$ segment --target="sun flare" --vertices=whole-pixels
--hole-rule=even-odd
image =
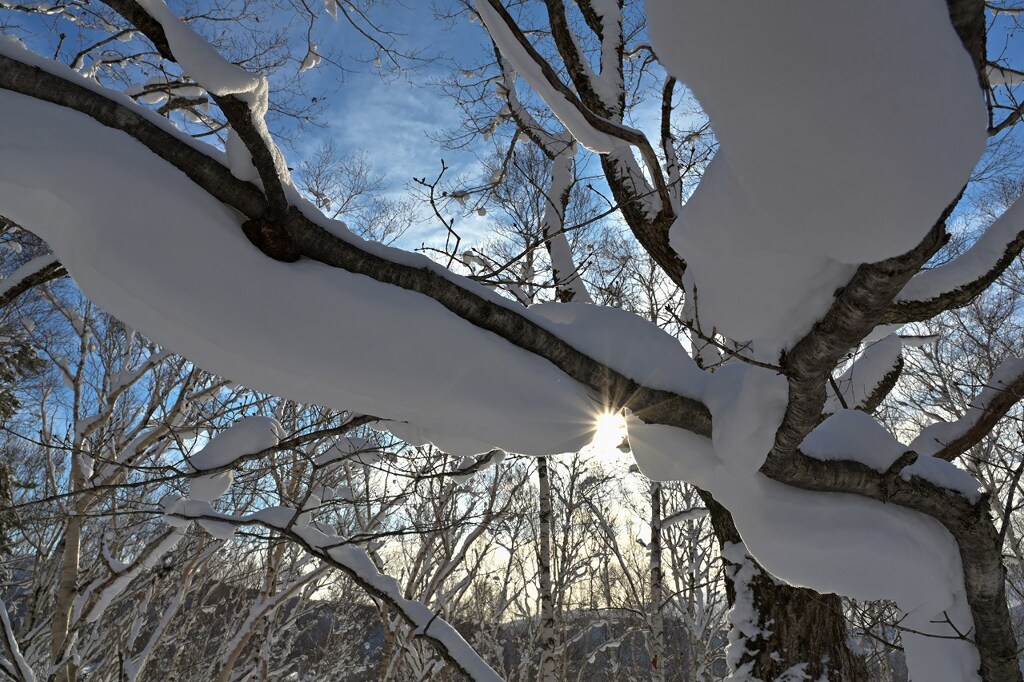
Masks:
[[[596,452],[603,454],[617,454],[616,450],[622,450],[627,434],[625,418],[619,413],[602,413],[595,419],[595,435],[589,446]]]

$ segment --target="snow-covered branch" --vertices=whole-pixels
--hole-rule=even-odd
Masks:
[[[595,114],[563,83],[549,63],[536,50],[499,0],[478,0],[476,8],[496,45],[503,55],[541,97],[572,135],[586,147],[603,154],[613,153],[625,144],[637,147],[655,182],[663,207],[670,206],[669,195],[657,157],[647,138],[641,132]]]
[[[813,33],[769,8],[754,9],[745,31],[721,5],[694,3],[683,12],[669,0],[648,0],[649,31],[666,71],[692,87],[713,120],[723,146],[668,237],[674,206],[647,137],[597,113],[560,79],[497,0],[479,0],[478,9],[500,51],[578,139],[606,156],[602,164],[637,196],[642,175],[631,148],[639,149],[662,206],[641,218],[640,240],[676,283],[683,282],[682,254],[688,259],[687,295],[701,294],[701,314],[728,340],[752,340],[757,367],[726,363],[712,377],[698,369],[676,338],[624,311],[568,303],[521,307],[420,257],[363,241],[297,196],[260,126],[267,83],[225,61],[168,12],[161,0],[111,0],[118,10],[217,98],[256,166],[253,174],[230,143],[226,154],[183,137],[157,115],[6,42],[0,44],[0,145],[15,162],[0,166],[0,204],[12,217],[47,240],[87,294],[112,313],[204,367],[276,395],[405,422],[438,444],[457,437],[465,448],[544,455],[579,449],[592,438],[599,413],[628,411],[630,445],[641,468],[653,478],[688,479],[710,492],[734,513],[750,554],[784,580],[859,598],[896,600],[909,615],[907,625],[933,635],[973,629],[973,642],[940,643],[908,631],[904,639],[918,677],[937,671],[956,679],[1020,679],[998,544],[984,497],[951,481],[946,463],[908,453],[874,421],[876,439],[843,438],[843,448],[800,449],[815,433],[828,435],[852,410],[822,422],[833,370],[884,318],[897,295],[944,243],[946,220],[984,143],[984,106],[962,46],[975,58],[977,32],[933,3],[917,2],[915,10],[812,4]],[[227,536],[238,523],[271,527],[350,575],[397,612],[465,673],[494,679],[464,641],[422,603],[410,602],[351,541],[312,521],[302,506],[266,509],[247,516],[214,513],[208,502],[231,482],[223,470],[239,462],[237,447],[221,459],[215,441],[195,463],[193,501],[166,499],[170,512]],[[621,18],[609,2],[591,2],[591,29],[601,26],[603,75],[608,46],[621,49]],[[60,573],[60,618],[78,580],[77,556]],[[851,400],[866,407],[897,363],[890,352],[883,372]],[[557,155],[553,191],[564,197],[572,159]],[[805,53],[825,37],[838,43],[808,72]],[[76,634],[58,625],[52,647],[62,661]],[[903,184],[864,172],[884,156]],[[852,524],[848,542],[838,550],[822,534]],[[84,486],[87,451],[76,449],[73,482]],[[243,451],[248,457],[280,445],[276,433]],[[581,55],[571,32],[558,47],[568,61]],[[69,521],[70,546],[81,546],[82,518]],[[78,397],[83,375],[61,369]],[[886,538],[886,552],[864,551],[877,537]],[[564,274],[569,265],[552,251],[553,265]],[[880,92],[877,98],[851,99],[850,93]],[[424,330],[410,349],[408,329]],[[779,107],[749,107],[751,99]]]
[[[962,254],[935,268],[920,272],[907,283],[883,318],[886,323],[902,323],[925,320],[945,311],[963,307],[976,298],[995,281],[1018,259],[1024,246],[1024,201],[1018,199]]]
[[[66,271],[54,255],[47,255],[38,257],[22,265],[0,283],[0,308],[7,306],[19,296],[33,287],[65,275]]]
[[[953,422],[938,422],[925,428],[910,446],[920,453],[948,461],[952,461],[978,443],[990,433],[995,425],[1017,404],[1024,398],[1024,360],[1014,359],[1005,362],[999,367],[961,418]]]

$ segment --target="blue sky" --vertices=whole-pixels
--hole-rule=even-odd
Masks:
[[[311,36],[321,54],[338,56],[346,71],[332,66],[326,58],[318,67],[299,74],[297,69],[306,51],[305,30],[301,22],[292,22],[289,52],[294,61],[275,74],[275,79],[301,78],[306,90],[327,102],[317,126],[309,126],[284,148],[291,164],[330,139],[345,153],[367,152],[376,172],[384,176],[388,193],[405,197],[412,176],[436,176],[443,158],[450,168],[445,178],[480,176],[479,164],[474,154],[446,149],[439,139],[443,130],[457,126],[460,114],[432,82],[452,73],[454,63],[467,63],[490,44],[481,28],[464,17],[450,23],[436,19],[432,2],[390,0],[370,14],[376,23],[394,34],[402,50],[438,57],[401,73],[374,67],[372,46],[348,26],[343,18],[333,19],[322,11],[321,0],[312,0],[309,7],[321,13]],[[59,31],[69,34],[60,57],[67,63],[82,43],[75,26],[56,17],[0,12],[0,20],[16,21],[20,29],[14,30],[35,52],[52,55]],[[408,248],[444,241],[445,229],[435,220],[426,220],[430,209],[424,204],[424,222],[408,232],[401,243]],[[470,242],[484,235],[487,222],[474,214],[459,218],[460,228]],[[283,27],[287,19],[260,17],[268,29]],[[180,14],[182,3],[169,0],[170,7]],[[355,0],[360,7],[367,1]]]
[[[476,156],[469,152],[445,148],[440,139],[444,130],[454,128],[459,124],[460,114],[433,82],[452,74],[456,64],[467,64],[490,45],[482,29],[463,18],[450,23],[436,20],[431,2],[390,3],[388,11],[379,13],[380,23],[400,36],[403,46],[409,45],[440,58],[400,74],[381,72],[370,63],[347,74],[340,83],[338,70],[328,67],[306,72],[311,88],[331,91],[329,105],[321,122],[326,127],[307,131],[297,152],[307,150],[331,139],[343,150],[367,152],[377,172],[385,176],[389,191],[398,196],[405,195],[412,177],[436,177],[443,159],[450,169],[445,177],[480,176],[483,172]],[[425,222],[409,231],[400,243],[412,249],[424,242],[437,244],[444,241],[444,228],[425,214]],[[321,47],[351,38],[351,31],[345,31],[341,22],[326,18],[320,22],[316,39]],[[487,230],[487,221],[474,214],[458,218],[459,230],[468,241],[479,239]]]
[[[450,176],[480,174],[478,162],[472,154],[447,149],[430,135],[458,125],[459,114],[439,89],[429,84],[431,79],[448,75],[453,67],[447,59],[429,65],[398,79],[382,79],[373,67],[351,75],[337,93],[325,119],[327,127],[308,136],[307,143],[331,138],[343,149],[363,149],[369,153],[378,171],[386,176],[392,192],[401,193],[412,176],[434,176],[443,157],[451,169]],[[449,25],[435,19],[431,3],[413,2],[406,6],[393,5],[391,10],[381,15],[383,23],[404,36],[402,40],[462,63],[472,62],[475,55],[490,47],[480,27],[464,18]],[[989,35],[991,57],[1024,69],[1024,41],[1007,39],[1015,20],[1000,15],[993,22]],[[443,228],[433,220],[410,232],[403,242],[408,248],[443,238]],[[462,225],[470,242],[484,234],[488,221],[471,216]],[[656,104],[648,101],[636,115],[640,127],[653,130],[642,123],[656,121]],[[330,31],[332,23],[324,20],[320,25],[322,46],[339,36]],[[314,73],[314,84],[331,77],[332,70],[324,69]]]
[[[326,63],[301,75],[312,94],[326,94],[327,107],[320,122],[324,127],[307,129],[288,152],[291,162],[328,140],[333,140],[343,152],[366,151],[376,171],[386,177],[387,191],[397,196],[403,196],[412,177],[435,177],[443,158],[450,168],[448,177],[484,178],[475,154],[445,148],[437,136],[459,124],[459,112],[432,81],[453,73],[454,63],[471,63],[476,55],[486,55],[490,44],[481,28],[464,17],[450,23],[435,19],[434,3],[421,0],[400,2],[392,1],[372,15],[379,24],[395,33],[403,48],[440,55],[440,59],[403,74],[382,74],[374,65],[366,41],[345,25],[343,19],[333,20],[323,13],[312,37],[324,54],[334,51],[364,57],[363,63],[346,61],[353,69],[344,73]],[[992,56],[1005,56],[1013,65],[1024,66],[1024,54],[1019,41],[1006,41],[1006,31],[1014,22],[1010,17],[998,17],[989,36]],[[411,249],[424,242],[436,244],[444,239],[444,228],[435,220],[427,220],[410,231],[401,243]],[[55,43],[52,18],[31,20],[20,14],[20,19],[37,37],[29,43],[43,53]],[[459,230],[470,245],[485,234],[489,220],[473,214],[459,217]],[[287,66],[283,77],[294,75],[305,50],[304,31],[296,31],[291,46],[296,65],[292,73]],[[639,114],[641,121],[651,119],[657,112],[651,109]],[[313,0],[318,11],[321,0]],[[452,5],[455,0],[441,0]]]

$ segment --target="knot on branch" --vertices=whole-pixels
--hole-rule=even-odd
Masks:
[[[892,463],[883,476],[881,485],[881,489],[883,501],[891,498],[895,482],[900,475],[903,469],[915,463],[920,455],[909,449]]]
[[[294,262],[300,259],[301,253],[298,247],[288,233],[283,220],[278,220],[262,216],[245,221],[242,225],[242,230],[250,242],[266,255],[276,260],[284,262]]]

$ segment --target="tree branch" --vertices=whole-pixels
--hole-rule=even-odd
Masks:
[[[915,477],[910,481],[877,472],[856,462],[822,462],[802,456],[795,448],[816,422],[824,402],[824,383],[837,361],[871,329],[904,283],[944,242],[945,232],[941,220],[918,247],[908,254],[861,267],[826,316],[784,361],[793,402],[762,472],[780,482],[804,489],[859,494],[884,502],[893,502],[937,518],[957,539],[963,560],[966,589],[977,628],[976,638],[986,680],[1018,680],[1015,643],[1005,599],[1002,564],[985,500],[973,505],[959,495]],[[593,389],[610,408],[628,407],[645,422],[665,424],[710,437],[712,419],[706,407],[694,399],[640,385],[590,357],[507,306],[461,286],[429,267],[416,267],[393,262],[329,233],[294,208],[288,209],[286,227],[302,254],[317,261],[431,298],[462,319],[552,363],[576,381]],[[261,216],[268,203],[255,187],[232,176],[228,169],[140,113],[91,90],[0,55],[0,87],[77,110],[130,135],[183,172],[207,193],[248,216]]]
[[[248,103],[232,95],[220,95],[210,91],[211,96],[224,114],[232,129],[242,141],[249,152],[264,188],[267,204],[267,213],[252,217],[242,226],[246,237],[263,252],[276,260],[291,262],[298,260],[299,255],[283,227],[283,218],[288,206],[284,186],[271,145],[254,123],[253,117],[255,113]],[[102,0],[112,9],[138,28],[157,48],[162,56],[172,61],[177,61],[162,25],[133,0]]]
[[[0,283],[0,309],[10,304],[22,294],[34,287],[67,275],[66,270],[53,254],[34,259],[22,265]]]
[[[928,299],[897,299],[886,311],[880,321],[884,324],[905,324],[910,322],[923,321],[943,312],[963,307],[967,305],[981,294],[1005,272],[1019,256],[1024,248],[1024,229],[1007,243],[1002,255],[989,270],[975,279]],[[923,277],[956,265],[963,255],[938,268],[920,273]]]

